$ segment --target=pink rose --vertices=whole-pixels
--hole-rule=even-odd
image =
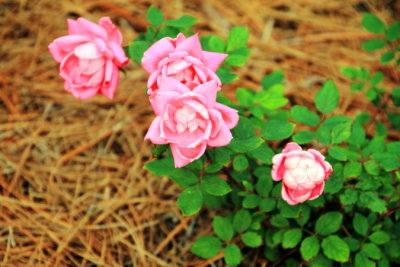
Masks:
[[[212,80],[216,81],[219,86],[221,83],[215,72],[227,56],[227,54],[213,52],[203,51],[197,34],[187,38],[181,33],[174,39],[167,37],[161,39],[152,45],[144,54],[142,61],[142,66],[150,75],[147,86],[149,95],[153,96],[160,85],[160,77],[163,76],[171,77],[186,85],[190,90],[198,85]]]
[[[219,87],[216,81],[212,80],[197,86],[191,90],[187,86],[172,78],[161,76],[157,94],[151,99],[156,116],[151,125],[144,139],[149,139],[155,144],[170,144],[175,163],[175,167],[181,167],[201,157],[205,151],[207,146],[215,147],[224,146],[230,143],[232,136],[230,129],[236,126],[239,118],[236,110],[216,102],[216,98]]]
[[[292,205],[298,204],[308,200],[313,200],[323,193],[324,186],[324,181],[327,180],[332,172],[332,168],[330,164],[324,160],[324,156],[319,152],[313,149],[302,151],[302,149],[297,143],[292,142],[287,144],[283,151],[273,157],[273,161],[272,178],[276,181],[283,180],[282,187],[282,198]]]
[[[65,81],[65,89],[76,97],[82,99],[87,99],[92,97],[97,94],[102,94],[111,99],[113,98],[119,79],[119,68],[127,64],[128,60],[121,46],[122,42],[122,36],[120,31],[111,21],[108,17],[104,17],[99,20],[99,25],[82,18],[76,20],[68,19],[68,35],[56,39],[49,45],[49,49],[53,57],[56,61],[61,63],[60,68],[60,75]]]

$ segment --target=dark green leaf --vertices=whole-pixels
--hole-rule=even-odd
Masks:
[[[300,249],[301,254],[304,260],[308,261],[309,260],[317,255],[320,249],[320,244],[318,238],[315,236],[311,236],[304,239],[301,244]]]
[[[231,149],[236,152],[241,153],[248,152],[258,148],[263,142],[263,141],[260,137],[254,136],[253,137],[245,138],[233,138],[228,146]]]
[[[170,156],[167,158],[161,159],[157,159],[147,163],[144,167],[145,169],[149,171],[153,174],[159,176],[168,176],[175,171],[173,160]]]
[[[272,158],[275,154],[273,150],[269,147],[267,143],[263,142],[259,147],[254,150],[252,150],[247,154],[254,158],[262,162],[262,163],[271,164],[272,162]]]
[[[215,233],[220,239],[224,241],[228,241],[231,240],[234,235],[234,231],[233,226],[229,218],[227,217],[215,216],[213,220],[213,228]]]
[[[358,177],[361,173],[362,169],[362,167],[360,163],[355,161],[351,161],[345,165],[344,172],[344,178],[354,177]]]
[[[245,155],[241,154],[237,156],[236,156],[233,161],[233,168],[237,171],[241,171],[246,170],[249,164],[247,159]]]
[[[259,207],[261,211],[268,212],[274,210],[276,205],[276,200],[271,198],[262,198],[259,203]]]
[[[224,251],[224,259],[227,265],[228,264],[230,266],[235,266],[239,265],[242,259],[242,254],[239,247],[235,244],[228,244]]]
[[[328,235],[337,232],[340,228],[342,224],[343,216],[340,212],[327,212],[318,218],[318,219],[315,226],[315,231],[320,234],[323,235]]]
[[[389,62],[395,58],[395,55],[393,51],[389,51],[385,52],[385,53],[381,55],[380,62],[383,64],[385,64]]]
[[[216,237],[212,236],[204,236],[202,237],[201,237],[193,243],[190,252],[200,257],[205,259],[214,257],[215,256],[221,251],[222,247],[221,243]]]
[[[262,239],[260,235],[254,232],[247,232],[243,234],[242,234],[241,238],[244,243],[245,244],[250,247],[257,247],[261,245],[262,243]]]
[[[236,90],[236,98],[240,104],[240,105],[244,106],[248,106],[251,105],[253,100],[254,94],[250,89],[242,87],[241,87]]]
[[[352,124],[350,123],[341,123],[333,128],[332,133],[332,139],[331,143],[334,144],[339,144],[347,140],[351,135],[351,128]]]
[[[356,203],[358,198],[358,192],[355,190],[350,188],[346,188],[348,189],[345,189],[344,193],[340,195],[340,200],[343,205],[350,205]]]
[[[146,17],[150,24],[156,28],[160,27],[163,21],[163,15],[156,7],[152,6],[151,5],[147,12]]]
[[[357,239],[353,238],[345,237],[343,240],[347,243],[350,249],[350,251],[355,252],[353,251],[358,251],[360,247],[360,241]]]
[[[250,195],[246,195],[243,201],[243,207],[246,208],[254,208],[258,206],[260,199],[260,197],[258,195],[254,194],[248,194]]]
[[[149,47],[149,43],[145,41],[134,41],[129,44],[129,57],[133,60],[138,64],[140,65],[144,53]]]
[[[372,261],[368,259],[368,257],[362,252],[360,252],[355,255],[355,267],[374,267],[376,266],[375,262]]]
[[[203,203],[203,196],[201,191],[198,186],[193,186],[185,189],[178,198],[177,203],[178,206],[182,212],[184,216],[188,216],[193,215],[200,211],[201,208]]]
[[[380,245],[384,244],[390,241],[390,235],[383,231],[377,231],[373,233],[369,236],[369,239],[374,243]]]
[[[358,213],[356,213],[353,218],[353,226],[355,231],[359,234],[363,236],[364,236],[367,234],[368,230],[369,227],[367,218],[362,215]]]
[[[325,255],[330,259],[340,262],[344,262],[348,261],[350,253],[350,250],[346,242],[344,241],[339,237],[335,235],[331,235],[324,239],[323,238],[322,244],[321,246]]]
[[[385,25],[382,20],[375,15],[371,13],[364,13],[363,16],[361,24],[366,30],[373,33],[378,34],[384,33],[385,29]]]
[[[328,150],[329,155],[338,160],[343,161],[347,161],[347,155],[346,150],[340,147],[330,147]]]
[[[309,143],[313,140],[315,139],[316,135],[314,132],[310,131],[298,131],[293,137],[293,141],[299,144],[305,144]]]
[[[326,114],[332,112],[338,106],[339,100],[339,92],[336,87],[336,86],[332,80],[327,80],[329,81],[325,82],[322,88],[317,94],[315,98],[315,101],[316,107],[321,113]]]
[[[374,87],[376,86],[382,82],[384,76],[382,72],[379,71],[375,73],[372,77],[370,83],[372,84],[370,85]]]
[[[170,178],[181,187],[187,187],[195,184],[198,182],[199,178],[197,175],[192,172],[191,171],[180,168],[176,168],[170,175]]]
[[[388,28],[386,32],[386,39],[389,41],[395,41],[395,40],[400,38],[400,22],[393,22]]]
[[[238,77],[238,75],[232,73],[231,69],[227,68],[221,67],[216,71],[217,76],[220,78],[222,84],[226,84],[231,82],[237,79]]]
[[[361,251],[364,252],[367,257],[377,260],[381,258],[381,252],[379,248],[374,244],[372,243],[366,243],[368,244],[364,244]]]
[[[288,219],[285,218],[278,214],[271,217],[270,222],[272,225],[280,228],[283,227],[287,227],[289,226],[289,222]]]
[[[267,89],[271,87],[276,84],[282,84],[284,80],[284,73],[280,70],[276,70],[263,78],[261,82],[262,87],[265,89]]]

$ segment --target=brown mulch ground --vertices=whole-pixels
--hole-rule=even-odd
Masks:
[[[377,62],[378,54],[367,54],[360,49],[360,42],[372,36],[360,27],[361,12],[368,11],[375,13],[387,23],[399,20],[400,1],[373,1],[357,0],[329,1],[307,0],[234,0],[230,1],[204,0],[160,0],[156,1],[134,0],[94,0],[90,1],[76,0],[65,1],[49,0],[0,0],[0,261],[3,266],[124,266],[206,266],[209,262],[222,267],[221,254],[209,261],[201,260],[188,253],[192,241],[198,236],[211,232],[210,221],[215,211],[204,211],[198,216],[183,218],[175,203],[179,190],[167,177],[156,177],[143,170],[143,164],[151,158],[151,144],[142,140],[153,117],[144,89],[147,73],[132,62],[127,66],[113,102],[100,95],[86,101],[79,101],[63,90],[63,81],[58,75],[58,66],[48,53],[47,46],[53,39],[66,34],[66,18],[81,16],[96,22],[101,16],[108,16],[122,28],[125,46],[146,27],[145,13],[151,3],[160,8],[168,20],[187,14],[201,19],[194,29],[204,35],[211,33],[226,38],[230,27],[237,25],[247,25],[250,30],[251,57],[245,66],[237,69],[240,79],[222,88],[233,100],[235,88],[242,86],[257,90],[262,77],[273,70],[282,69],[287,77],[287,92],[292,102],[308,105],[312,102],[316,91],[326,79],[333,78],[343,95],[340,112],[350,114],[372,107],[359,95],[348,94],[348,83],[337,70],[344,65],[367,66],[373,71],[380,70],[388,77],[384,83],[389,89],[400,83],[398,71],[393,66],[381,67]],[[262,266],[267,264],[254,253],[246,256],[247,266]],[[392,130],[389,135],[398,139],[398,132]]]

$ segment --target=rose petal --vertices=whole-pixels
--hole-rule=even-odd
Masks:
[[[161,122],[162,120],[160,116],[158,116],[154,118],[154,119],[148,130],[144,139],[146,140],[150,139],[152,143],[157,144],[167,144],[167,142],[162,138],[161,137],[161,132],[160,130],[161,126]]]
[[[149,73],[151,73],[157,69],[159,61],[168,56],[169,53],[173,52],[176,48],[171,44],[170,39],[166,37],[161,39],[152,45],[149,49],[145,51],[142,60],[142,65],[145,70]]]
[[[239,118],[238,111],[220,103],[216,102],[214,108],[220,112],[228,128],[230,129],[234,128],[237,124],[239,120]]]
[[[208,109],[209,108],[213,108],[215,104],[217,96],[218,88],[218,86],[216,82],[212,80],[212,81],[207,82],[199,85],[193,89],[193,92],[200,95],[204,96],[206,99]]]
[[[216,71],[228,55],[229,54],[219,53],[215,52],[203,51],[203,61],[205,66],[210,69],[214,72]]]

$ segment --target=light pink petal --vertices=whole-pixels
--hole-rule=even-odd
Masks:
[[[287,201],[287,203],[291,205],[295,205],[299,203],[297,202],[293,199],[291,197],[288,191],[286,191],[291,189],[287,189],[284,185],[285,184],[282,184],[282,188],[281,192],[282,198],[283,199],[286,201]]]
[[[289,195],[292,200],[298,203],[301,203],[309,199],[309,198],[311,194],[311,190],[307,189],[302,189],[296,188],[298,189],[292,189],[294,190],[289,189],[288,192]]]
[[[176,47],[176,51],[185,51],[189,52],[189,54],[200,59],[202,59],[203,56],[201,44],[199,39],[198,34],[196,34],[179,43]]]
[[[176,92],[180,94],[183,94],[187,92],[190,92],[190,89],[178,81],[170,77],[162,76],[160,76],[158,80],[158,84],[159,88],[158,90],[159,92],[166,91],[171,91]]]
[[[61,62],[66,55],[70,53],[78,46],[90,41],[90,38],[84,37],[86,36],[76,35],[68,35],[55,39],[48,47],[53,57],[57,62]]]
[[[103,57],[103,54],[99,51],[94,43],[90,42],[87,43],[83,44],[82,44],[78,46],[74,49],[74,53],[78,58],[83,59],[97,59]]]
[[[108,37],[106,30],[97,24],[90,21],[84,18],[81,17],[77,19],[77,23],[75,29],[73,30],[77,33],[75,34],[80,34],[85,35],[89,37],[99,37],[107,41]]]
[[[98,87],[71,87],[71,93],[76,97],[82,100],[88,99],[94,96],[98,93],[99,89]]]
[[[174,162],[175,166],[179,168],[184,166],[201,157],[204,153],[206,149],[206,145],[207,144],[203,143],[196,146],[198,147],[193,148],[189,148],[179,147],[179,146],[175,144],[171,144],[171,150],[174,158]]]
[[[210,139],[207,143],[209,146],[216,147],[224,146],[229,144],[233,137],[229,129],[224,122],[222,124],[217,136],[213,138],[210,138]]]
[[[228,128],[230,129],[234,128],[237,124],[239,120],[239,118],[238,111],[220,103],[216,102],[214,108],[220,112]]]
[[[109,17],[101,17],[99,21],[99,25],[105,29],[108,35],[108,40],[115,42],[120,45],[122,44],[122,35],[120,31],[112,22]]]
[[[76,20],[71,19],[67,19],[68,29],[68,34],[71,35],[78,34],[78,24]]]
[[[302,150],[301,145],[300,147],[297,143],[293,142],[289,142],[291,143],[288,143],[285,147],[282,152],[285,153],[287,153],[294,150]]]
[[[102,94],[112,100],[116,91],[119,80],[119,71],[117,67],[115,66],[111,60],[108,60],[106,64],[105,73],[104,83],[101,90]]]
[[[167,107],[168,104],[173,100],[180,96],[180,94],[174,91],[164,91],[162,92],[160,91],[156,93],[152,100],[152,105],[154,109],[155,114],[158,115],[162,115],[165,111]]]
[[[150,139],[152,143],[157,144],[167,144],[167,143],[161,136],[160,127],[161,129],[161,118],[162,117],[158,116],[154,118],[154,119],[148,130],[144,139],[146,140]]]
[[[333,171],[332,167],[330,163],[324,160],[326,158],[318,151],[313,149],[309,149],[308,152],[312,154],[317,162],[323,166],[325,171],[325,178],[323,179],[327,180],[332,173]]]
[[[277,154],[272,158],[273,166],[271,173],[273,180],[278,181],[282,180],[284,177],[285,169],[284,165],[285,155],[284,153],[280,153],[278,154]]]
[[[203,51],[203,59],[204,65],[210,69],[214,72],[216,71],[228,55],[229,54],[219,53],[215,52]]]
[[[222,116],[220,112],[214,109],[211,109],[207,112],[209,112],[210,119],[212,123],[212,127],[210,135],[210,138],[215,138],[219,133],[223,123],[224,124],[225,124],[222,118]]]
[[[163,58],[167,57],[169,53],[173,52],[175,49],[168,37],[166,37],[161,39],[152,45],[149,49],[145,51],[142,60],[142,65],[145,70],[149,73],[153,72],[158,68],[158,64]]]
[[[108,43],[108,45],[115,57],[116,63],[119,68],[122,67],[127,64],[129,59],[126,57],[125,53],[122,48],[118,43],[112,41]]]
[[[208,109],[209,108],[211,108],[215,106],[216,99],[218,90],[218,86],[216,82],[212,80],[212,81],[207,82],[199,85],[193,89],[193,92],[200,95],[204,96],[206,99]]]

